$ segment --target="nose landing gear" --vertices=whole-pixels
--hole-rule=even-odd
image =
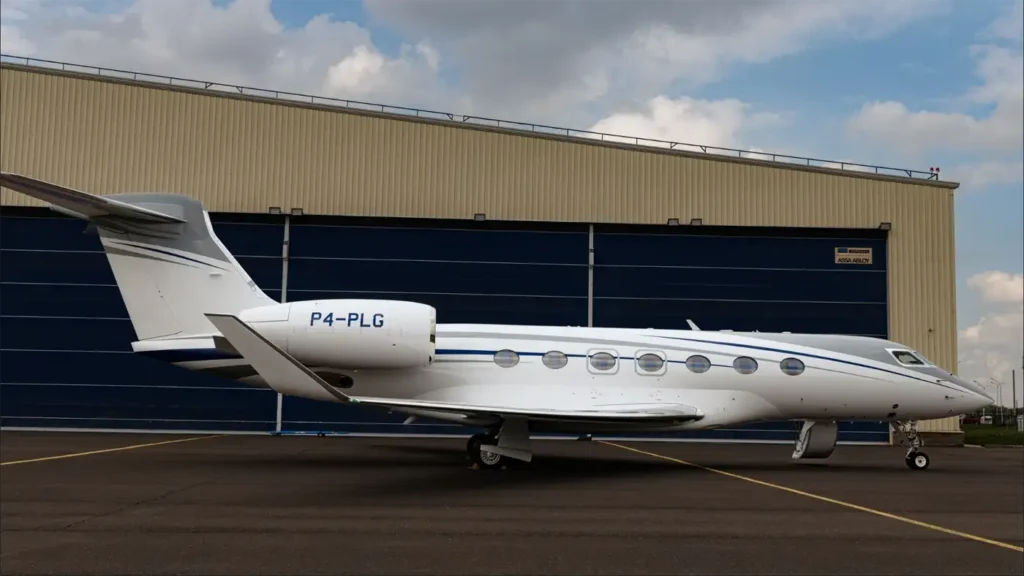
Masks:
[[[908,467],[913,470],[923,470],[927,469],[930,463],[930,457],[921,450],[923,443],[917,431],[917,421],[908,422],[896,421],[890,421],[890,427],[894,434],[898,436],[906,442],[908,446],[907,452],[905,456],[905,462]]]

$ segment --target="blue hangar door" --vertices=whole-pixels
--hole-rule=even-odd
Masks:
[[[695,322],[700,329],[773,332],[834,333],[888,337],[886,242],[884,230],[859,230],[682,226],[643,227],[625,226],[595,226],[594,326],[675,329],[687,329],[687,318]],[[761,440],[795,440],[800,425],[789,421],[675,435],[679,437]],[[880,423],[841,423],[839,441],[888,442],[887,425]]]
[[[276,427],[277,393],[179,369],[130,352],[135,335],[97,237],[86,233],[86,224],[39,208],[5,208],[0,218],[0,426],[271,431]],[[298,217],[285,227],[285,216],[213,214],[216,233],[270,297],[287,301],[321,298],[403,298],[436,306],[440,322],[587,325],[589,227],[557,225]],[[882,232],[856,231],[595,226],[594,326],[684,328],[689,318],[705,329],[826,332],[887,336],[885,236]],[[401,416],[285,397],[282,408],[282,430],[384,433],[466,433],[464,428],[423,421],[405,425]],[[707,438],[792,440],[797,430],[790,423],[689,434]],[[842,440],[888,441],[883,425],[842,426]],[[837,255],[850,248],[871,249],[869,264],[837,263]],[[286,232],[289,236],[287,267],[281,256]]]
[[[60,216],[45,208],[4,208],[0,220],[0,425],[62,428],[273,431],[276,423],[277,394],[270,390],[258,389],[219,378],[194,373],[130,352],[135,335],[97,235],[86,232],[86,222]],[[273,298],[281,297],[283,216],[248,216],[210,215],[218,236],[260,286]]]
[[[465,221],[419,221],[316,217],[295,217],[290,224],[287,301],[344,298],[405,299],[429,304],[437,308],[438,323],[507,323],[587,326],[589,227]],[[422,420],[403,425],[404,417],[372,409],[342,406],[289,397],[283,400],[283,431],[422,434],[467,434],[467,428]]]

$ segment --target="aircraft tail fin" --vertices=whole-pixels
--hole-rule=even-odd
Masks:
[[[215,234],[207,212],[200,201],[183,195],[158,193],[119,194],[99,196],[21,175],[1,172],[0,185],[46,202],[54,211],[87,221],[96,228],[138,339],[143,340],[165,337],[209,334],[217,331],[206,317],[206,313],[237,313],[244,309],[277,303],[260,290]]]

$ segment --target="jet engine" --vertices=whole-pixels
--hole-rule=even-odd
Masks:
[[[305,365],[349,369],[393,369],[423,367],[433,363],[436,345],[436,310],[431,306],[419,303],[389,300],[338,299],[301,301],[247,309],[238,314],[239,319],[253,327],[256,331]],[[228,345],[221,339],[218,346]]]

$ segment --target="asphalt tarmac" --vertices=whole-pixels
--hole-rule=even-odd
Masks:
[[[1024,449],[931,448],[932,467],[924,472],[907,470],[899,447],[840,447],[828,461],[792,462],[789,446],[674,443],[538,441],[533,464],[492,472],[470,470],[464,459],[465,440],[225,436],[179,441],[197,436],[1,432],[0,443],[0,571],[4,574],[289,574],[815,574],[1024,574]]]

